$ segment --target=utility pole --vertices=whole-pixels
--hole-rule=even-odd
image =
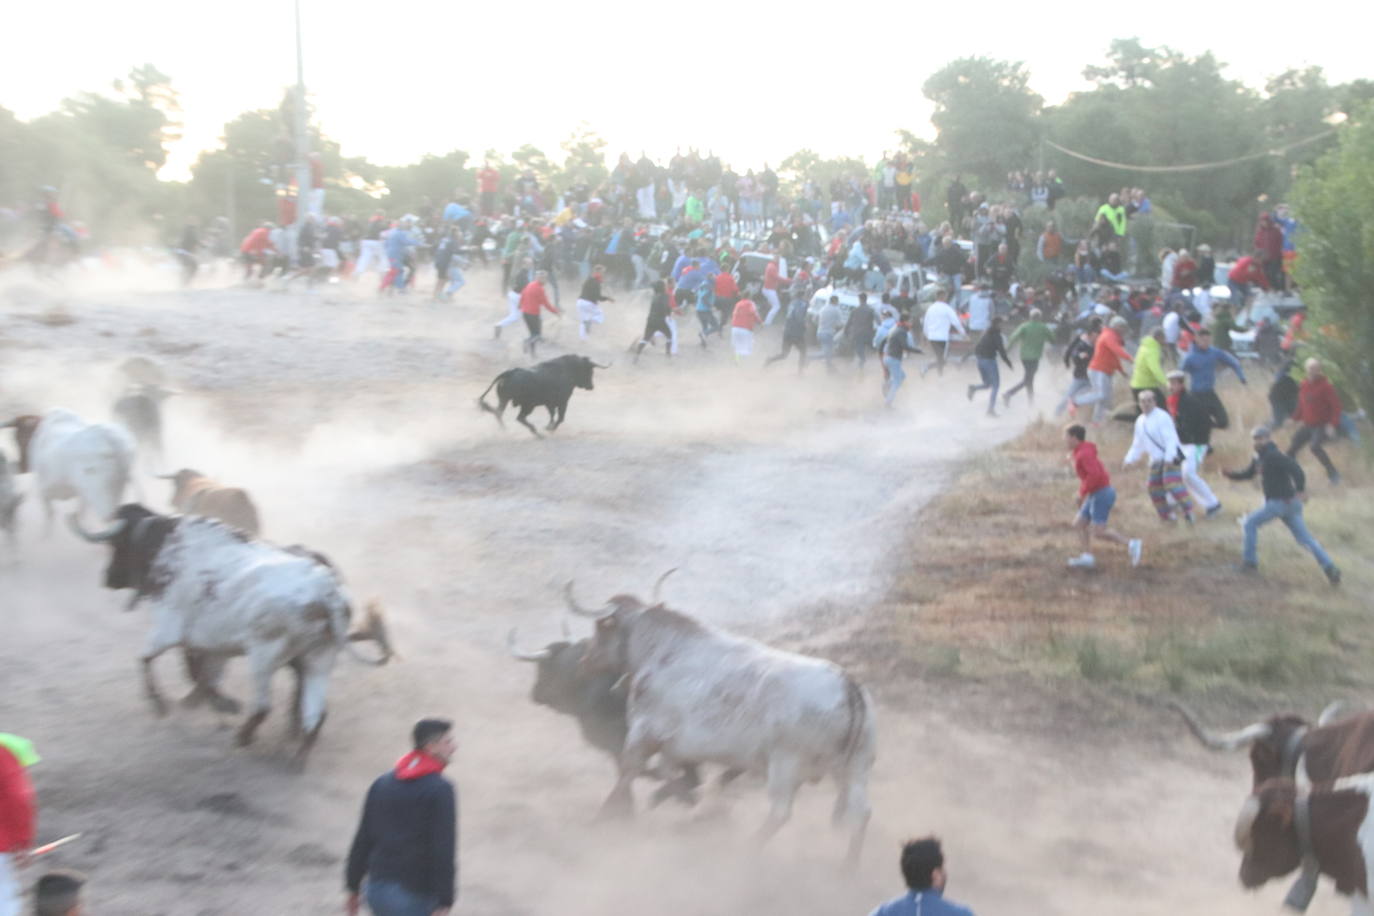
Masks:
[[[300,0],[294,0],[297,70],[295,116],[296,149],[297,157],[297,192],[295,228],[297,235],[306,220],[307,199],[311,189],[311,174],[309,162],[309,145],[307,133],[306,94],[303,73],[303,61],[300,4]]]

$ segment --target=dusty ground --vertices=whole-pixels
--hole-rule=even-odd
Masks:
[[[377,671],[343,660],[332,681],[330,718],[306,775],[287,767],[281,705],[249,751],[232,748],[231,721],[200,710],[156,720],[140,697],[135,660],[147,620],[97,585],[104,554],[59,530],[45,539],[37,507],[24,506],[21,557],[0,573],[0,727],[33,737],[46,759],[37,770],[44,838],[86,833],[52,862],[89,871],[98,914],[330,914],[341,902],[341,866],[365,785],[403,752],[410,722],[425,714],[452,715],[460,726],[462,912],[490,916],[651,912],[676,916],[863,913],[896,891],[895,846],[905,836],[933,831],[946,839],[954,895],[982,913],[1236,914],[1276,910],[1283,888],[1248,897],[1238,887],[1228,830],[1246,781],[1243,759],[1205,756],[1162,720],[1136,731],[1085,705],[974,688],[955,680],[867,677],[879,700],[879,759],[873,778],[874,820],[860,870],[841,871],[842,838],[828,831],[829,791],[804,790],[794,821],[763,851],[748,838],[764,811],[758,786],[743,785],[691,812],[664,808],[625,826],[591,823],[612,778],[610,763],[579,743],[573,724],[527,701],[532,671],[504,655],[504,632],[517,624],[531,641],[556,635],[560,584],[575,576],[588,599],[624,589],[644,592],[663,568],[681,567],[667,592],[672,602],[716,622],[788,646],[823,646],[831,633],[863,630],[865,609],[882,595],[906,558],[891,555],[912,515],[947,480],[956,460],[1009,438],[1030,414],[985,421],[962,398],[972,368],[908,384],[895,411],[880,408],[876,380],[811,373],[799,380],[790,366],[734,368],[719,344],[703,355],[691,336],[672,365],[654,351],[633,367],[623,351],[643,320],[642,301],[611,303],[612,322],[581,348],[570,321],[552,329],[549,356],[571,347],[617,364],[573,397],[566,428],[542,442],[517,427],[503,431],[472,402],[496,371],[522,361],[514,335],[495,343],[486,326],[503,312],[490,277],[476,273],[457,305],[375,300],[351,291],[304,295],[230,289],[169,292],[165,278],[127,278],[54,291],[17,286],[0,301],[0,413],[65,405],[103,419],[110,402],[110,367],[130,354],[158,358],[186,394],[168,406],[169,467],[191,466],[254,491],[272,540],[306,543],[331,555],[359,595],[384,599],[404,662]],[[144,498],[165,508],[165,484],[143,478]],[[181,678],[171,657],[159,669],[168,688]],[[1340,912],[1327,890],[1310,913]],[[234,664],[230,687],[243,697],[243,663]]]

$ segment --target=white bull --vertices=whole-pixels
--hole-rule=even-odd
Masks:
[[[847,672],[827,661],[785,652],[716,629],[661,604],[647,606],[634,596],[618,595],[599,612],[581,608],[574,599],[570,582],[564,594],[572,612],[596,619],[596,631],[583,663],[593,670],[618,670],[628,679],[627,734],[616,785],[605,804],[608,812],[633,810],[632,783],[656,752],[667,767],[706,763],[765,774],[772,808],[759,834],[765,840],[788,821],[799,785],[831,776],[838,791],[832,819],[850,826],[849,859],[857,860],[870,814],[866,783],[875,758],[875,723],[868,694]]]
[[[247,655],[255,692],[253,707],[238,733],[238,744],[248,745],[270,709],[270,682],[275,670],[289,665],[297,676],[292,728],[303,735],[297,758],[303,763],[324,721],[329,676],[337,656],[351,640],[375,639],[382,645],[384,663],[390,654],[380,619],[374,610],[364,631],[349,634],[351,604],[334,568],[318,556],[300,548],[284,548],[251,539],[218,521],[202,517],[158,515],[137,504],[121,506],[111,527],[95,534],[84,531],[74,515],[70,520],[75,533],[94,543],[108,543],[114,549],[105,579],[106,588],[135,588],[137,597],[153,605],[153,625],[142,658],[146,694],[160,715],[168,709],[153,678],[152,662],[173,646],[186,649],[196,688],[186,700],[193,701],[212,691],[227,658]]]
[[[34,472],[36,485],[35,490],[43,505],[50,531],[53,524],[53,500],[77,499],[82,513],[89,510],[102,520],[110,518],[120,503],[130,480],[135,454],[135,445],[131,436],[117,425],[88,423],[70,410],[55,407],[42,416],[24,415],[0,426],[14,429],[19,451],[19,473]]]

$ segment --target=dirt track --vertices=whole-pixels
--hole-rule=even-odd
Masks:
[[[642,323],[643,302],[611,303],[612,322],[581,348],[570,320],[552,329],[548,356],[574,350],[617,363],[572,400],[565,429],[541,442],[514,424],[504,432],[472,402],[496,371],[521,362],[516,333],[492,342],[487,324],[502,313],[489,276],[476,274],[456,305],[239,290],[143,293],[78,290],[63,295],[72,324],[32,321],[53,294],[21,288],[0,305],[0,414],[63,405],[105,419],[113,364],[132,354],[157,358],[187,394],[168,405],[168,460],[251,488],[271,539],[320,548],[343,568],[357,598],[382,597],[404,662],[377,671],[343,660],[332,682],[329,721],[305,776],[289,770],[283,738],[286,684],[255,748],[233,749],[230,721],[201,710],[155,719],[140,696],[135,662],[147,620],[97,585],[104,555],[60,529],[45,540],[37,506],[25,504],[20,562],[0,571],[0,726],[38,742],[42,838],[86,832],[53,863],[89,870],[101,916],[337,913],[342,861],[366,783],[403,751],[409,723],[425,713],[454,716],[460,732],[462,912],[492,916],[634,912],[700,916],[864,913],[896,891],[895,842],[912,833],[940,833],[951,858],[951,894],[984,914],[1273,913],[1285,888],[1244,895],[1228,835],[1247,778],[1243,759],[1207,757],[1184,742],[1067,728],[1038,740],[996,729],[956,696],[957,679],[898,694],[870,676],[880,702],[873,828],[857,875],[839,869],[843,840],[828,829],[829,788],[804,789],[794,821],[761,852],[748,837],[764,813],[760,787],[746,783],[690,812],[662,808],[627,826],[591,824],[612,777],[610,762],[582,745],[571,722],[527,701],[532,671],[504,655],[504,633],[517,624],[530,642],[556,636],[560,585],[574,576],[588,600],[621,590],[645,592],[662,569],[679,567],[666,592],[671,602],[717,623],[786,645],[805,645],[821,628],[862,626],[865,601],[883,589],[905,521],[947,477],[953,460],[1013,435],[1026,412],[988,422],[962,398],[969,369],[922,381],[913,372],[894,412],[881,409],[874,365],[865,381],[756,365],[775,342],[765,337],[751,366],[733,367],[721,343],[702,354],[692,328],[675,363],[652,351],[633,367],[623,351]],[[182,672],[169,655],[158,670],[165,687],[179,690]],[[165,483],[142,479],[146,501],[165,509]],[[1325,887],[1312,916],[1345,911]],[[230,693],[247,696],[242,662],[231,665]]]

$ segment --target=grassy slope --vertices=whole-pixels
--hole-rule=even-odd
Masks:
[[[1053,691],[1084,679],[1135,693],[1205,692],[1255,702],[1281,695],[1306,704],[1374,685],[1374,488],[1374,482],[1348,443],[1330,449],[1347,480],[1338,489],[1327,484],[1314,458],[1300,457],[1310,477],[1309,528],[1346,573],[1343,589],[1329,588],[1311,556],[1296,545],[1280,522],[1269,525],[1260,534],[1262,579],[1237,574],[1241,534],[1235,518],[1260,502],[1258,484],[1225,482],[1218,470],[1248,461],[1248,427],[1265,414],[1261,392],[1232,386],[1222,393],[1233,414],[1232,428],[1214,438],[1219,452],[1208,459],[1205,474],[1225,506],[1222,515],[1188,529],[1158,523],[1145,492],[1143,469],[1119,470],[1131,434],[1128,423],[1111,423],[1093,433],[1119,493],[1112,527],[1146,539],[1145,563],[1132,570],[1122,548],[1097,544],[1098,570],[1084,573],[1064,566],[1079,544],[1067,525],[1073,515],[1077,481],[1065,460],[1060,423],[1041,421],[1009,445],[968,462],[947,493],[914,519],[893,589],[857,632],[848,633],[839,655],[919,676],[946,676],[1013,685],[1031,682]],[[1289,425],[1276,438],[1285,446],[1293,433]]]

